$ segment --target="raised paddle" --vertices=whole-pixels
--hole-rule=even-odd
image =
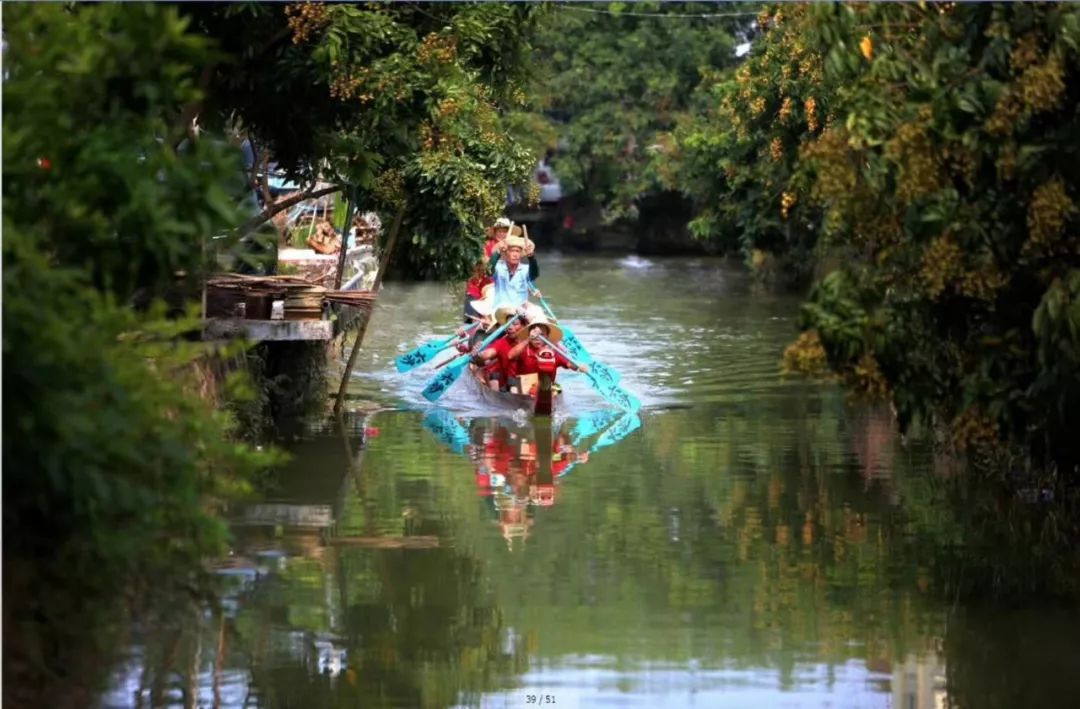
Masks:
[[[590,366],[584,373],[597,392],[606,400],[627,412],[637,412],[640,408],[640,401],[632,394],[616,384],[595,374]],[[558,347],[541,335],[539,340],[558,351]],[[571,360],[570,363],[577,368],[583,366]]]
[[[469,335],[480,323],[476,323],[465,328],[465,335],[461,338],[456,334],[442,340],[430,341],[422,344],[411,351],[395,358],[395,362],[398,372],[408,372],[432,360],[443,350],[456,345],[461,341],[466,341]]]
[[[449,364],[445,368],[429,381],[422,392],[425,399],[434,402],[460,378],[473,354],[484,350],[494,342],[511,323],[517,320],[521,316],[515,315],[501,326],[495,330],[474,349],[455,358],[444,364]]]

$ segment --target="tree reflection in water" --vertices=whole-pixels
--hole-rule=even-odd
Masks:
[[[234,554],[211,565],[219,581],[219,596],[210,604],[175,603],[146,619],[145,633],[135,633],[130,660],[117,670],[103,706],[444,707],[512,687],[514,679],[527,671],[536,636],[509,628],[485,570],[487,560],[454,547],[455,530],[433,510],[417,480],[404,480],[389,500],[378,478],[379,458],[362,467],[352,456],[365,446],[345,435],[345,459],[331,447],[297,445],[306,460],[299,470],[286,470],[277,492],[289,501],[251,505],[236,517]],[[550,420],[521,427],[508,420],[486,418],[460,421],[442,415],[424,424],[473,468],[474,490],[489,508],[509,546],[523,547],[535,509],[553,506],[560,477],[588,461],[591,449],[599,450],[638,428],[640,420],[613,428],[613,417],[598,416],[553,426]],[[327,466],[347,473],[336,493]],[[304,485],[294,481],[303,470]]]
[[[217,610],[185,610],[148,621],[137,656],[119,676],[107,706],[184,706],[441,706],[519,701],[523,686],[559,686],[563,703],[573,706],[576,691],[589,700],[680,706],[692,695],[703,705],[741,695],[750,703],[930,707],[946,700],[955,707],[1015,706],[1029,696],[1050,707],[1080,690],[1070,643],[1079,624],[1075,615],[1039,611],[1012,621],[997,608],[982,614],[942,593],[938,581],[962,559],[971,575],[972,549],[954,543],[964,535],[939,501],[940,480],[930,473],[934,452],[919,442],[899,446],[887,412],[855,408],[802,389],[756,406],[650,412],[645,425],[604,414],[548,423],[389,411],[353,429],[381,434],[345,447],[328,435],[297,451],[296,467],[284,472],[274,497],[237,515],[235,554],[215,568],[225,587]]]

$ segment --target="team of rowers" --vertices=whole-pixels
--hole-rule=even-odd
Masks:
[[[473,364],[482,369],[482,378],[492,389],[519,394],[531,393],[524,382],[540,371],[542,361],[554,361],[555,367],[587,372],[585,365],[577,366],[568,359],[558,346],[562,338],[562,331],[553,319],[549,319],[542,308],[528,301],[530,294],[541,295],[535,284],[539,274],[534,244],[520,226],[515,226],[507,218],[501,218],[486,230],[487,240],[484,247],[484,260],[477,263],[473,276],[466,284],[465,319],[468,325],[479,323],[468,343],[458,347],[463,352],[471,352]],[[485,349],[479,349],[479,345],[493,330],[506,324],[513,317],[503,334]]]

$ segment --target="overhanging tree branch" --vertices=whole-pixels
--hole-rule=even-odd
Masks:
[[[345,185],[331,185],[331,186],[315,190],[302,192],[268,206],[262,212],[251,219],[240,227],[241,236],[245,236],[277,214],[301,202],[345,190]]]

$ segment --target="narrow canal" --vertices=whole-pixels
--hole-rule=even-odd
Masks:
[[[384,290],[357,372],[345,425],[327,425],[288,445],[294,457],[263,501],[236,514],[234,555],[217,565],[226,587],[219,610],[208,609],[134,633],[130,658],[117,671],[103,705],[268,707],[641,706],[1017,707],[1067,705],[1080,689],[1079,619],[1073,612],[966,606],[933,592],[943,547],[956,534],[938,500],[943,465],[921,439],[900,440],[888,412],[850,402],[835,385],[783,379],[778,373],[782,349],[796,334],[799,299],[761,292],[738,270],[712,260],[545,256],[539,284],[554,309],[598,359],[616,368],[645,405],[638,419],[612,416],[581,375],[560,375],[566,406],[550,423],[484,407],[462,382],[434,410],[418,395],[432,369],[400,376],[391,360],[425,337],[448,333],[461,305],[445,284],[390,284]]]

